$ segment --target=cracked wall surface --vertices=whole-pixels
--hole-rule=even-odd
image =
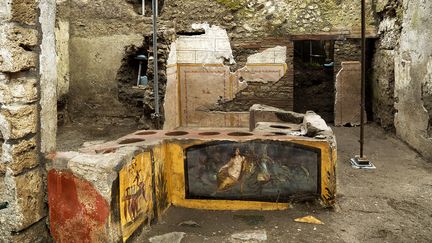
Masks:
[[[389,130],[394,130],[394,115],[396,111],[394,107],[395,99],[394,93],[395,83],[395,71],[394,58],[398,48],[399,48],[399,44],[402,26],[402,10],[401,1],[393,0],[389,0],[387,1],[380,1],[377,7],[377,13],[380,20],[378,32],[380,37],[375,44],[375,51],[372,62],[373,70],[372,78],[373,100],[373,106],[374,120],[383,127]]]
[[[428,158],[432,158],[432,138],[428,130],[430,130],[432,115],[430,103],[431,99],[432,68],[432,48],[431,44],[432,38],[432,30],[424,27],[432,24],[432,18],[430,14],[432,10],[432,2],[424,1],[416,1],[415,5],[410,1],[403,1],[403,6],[404,12],[399,50],[395,58],[395,90],[396,104],[395,124],[397,135],[417,150],[422,154]]]
[[[107,116],[112,118],[137,120],[141,110],[145,111],[141,118],[143,127],[152,127],[150,115],[154,111],[152,85],[140,93],[132,89],[135,77],[131,75],[122,75],[123,66],[118,64],[116,59],[122,59],[131,54],[127,50],[131,45],[139,49],[144,46],[143,39],[152,36],[150,10],[148,5],[146,17],[141,16],[139,3],[128,1],[105,1],[63,0],[58,2],[57,39],[59,50],[66,50],[65,41],[69,40],[69,59],[66,52],[62,51],[59,57],[59,92],[64,95],[61,100],[61,117],[69,117],[74,121],[85,115],[91,119],[95,116]],[[248,56],[276,46],[287,46],[288,50],[287,60],[288,68],[292,65],[290,58],[291,49],[288,36],[318,34],[335,38],[338,36],[359,37],[359,3],[351,1],[319,1],[315,0],[301,1],[293,1],[280,0],[268,1],[257,0],[251,1],[193,0],[191,1],[165,1],[160,13],[159,25],[160,29],[158,35],[162,43],[158,43],[160,59],[160,89],[161,103],[163,103],[167,78],[166,64],[171,45],[178,36],[185,34],[196,34],[203,31],[194,27],[194,24],[207,22],[210,26],[214,25],[226,30],[232,46],[232,53],[238,63],[230,64],[231,71],[245,66]],[[289,101],[282,105],[283,93],[293,92],[289,84],[291,76],[288,72],[276,88],[267,86],[251,85],[246,89],[233,101],[218,108],[220,110],[240,111],[245,109],[258,100],[267,99],[266,95],[278,97],[279,101],[265,100],[270,105],[278,106],[290,110]],[[368,33],[372,33],[375,25],[373,17],[373,6],[368,4]],[[152,62],[148,62],[148,76],[151,85],[152,79]],[[117,54],[109,57],[103,53],[108,48],[115,50]],[[103,94],[101,99],[94,99],[95,94]],[[106,103],[113,103],[112,107],[107,108]],[[116,84],[119,80],[123,83],[120,87]],[[137,98],[124,99],[126,95]],[[136,101],[143,96],[143,102]],[[271,45],[266,45],[267,42],[275,42]],[[110,42],[118,44],[109,46]],[[113,70],[110,74],[105,70]],[[273,40],[279,38],[278,42]]]
[[[248,56],[245,66],[235,70],[230,69],[230,65],[236,64],[232,53],[231,44],[225,30],[217,26],[205,24],[194,24],[192,28],[205,30],[205,34],[190,36],[181,36],[172,44],[168,62],[168,79],[165,103],[165,129],[173,129],[177,127],[239,127],[248,125],[248,116],[247,111],[250,106],[242,105],[240,109],[236,111],[221,109],[224,105],[231,102],[252,84],[259,86],[273,86],[287,73],[287,46],[281,46],[265,49],[261,52]]]

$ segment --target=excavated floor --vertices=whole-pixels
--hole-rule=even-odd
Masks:
[[[334,128],[338,141],[339,154],[338,167],[338,203],[335,210],[324,210],[317,206],[304,204],[296,205],[291,210],[280,212],[258,212],[204,211],[179,208],[171,208],[165,217],[163,222],[153,226],[150,231],[143,232],[134,242],[147,242],[150,237],[172,232],[186,232],[183,242],[232,242],[231,235],[246,230],[264,229],[268,237],[268,242],[425,242],[432,242],[432,236],[432,164],[424,160],[415,152],[396,138],[374,125],[367,125],[367,140],[366,150],[369,157],[379,169],[372,171],[353,170],[348,163],[349,158],[358,151],[358,128]],[[292,220],[307,215],[312,215],[323,221],[325,225],[312,225],[297,223]],[[201,227],[191,227],[181,226],[177,224],[190,220],[197,222]]]

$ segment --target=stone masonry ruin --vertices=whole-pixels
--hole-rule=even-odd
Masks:
[[[152,172],[161,178],[151,178],[152,190],[166,190],[169,197],[154,200],[162,204],[147,220],[162,217],[165,209],[172,205],[203,209],[204,202],[191,203],[180,191],[170,175],[179,176],[185,170],[175,165],[184,162],[170,156],[189,152],[196,157],[191,163],[199,164],[207,156],[203,151],[216,152],[229,148],[232,156],[242,156],[256,149],[257,153],[266,155],[280,146],[293,148],[311,155],[318,149],[328,157],[319,159],[328,173],[336,172],[336,139],[330,126],[359,126],[361,112],[367,116],[368,122],[376,124],[406,143],[427,160],[432,160],[432,37],[432,2],[417,0],[367,0],[366,13],[367,63],[367,86],[366,109],[361,111],[359,105],[361,48],[360,1],[342,0],[159,0],[157,40],[160,120],[155,119],[153,30],[151,1],[144,1],[146,12],[142,15],[142,1],[128,0],[5,0],[0,3],[0,242],[11,242],[67,242],[68,225],[61,224],[61,233],[50,221],[65,198],[48,196],[50,190],[62,188],[63,182],[70,182],[81,192],[89,192],[90,198],[76,197],[76,205],[85,205],[82,200],[97,204],[104,217],[99,218],[86,211],[95,228],[88,228],[93,234],[89,241],[120,241],[132,235],[136,229],[122,233],[119,212],[110,209],[120,207],[112,196],[119,191],[121,173],[138,154],[144,164],[166,159],[170,169],[152,167]],[[231,206],[240,209],[274,209],[274,196],[268,188],[272,200],[269,204],[252,202]],[[146,85],[137,86],[139,55],[145,55],[147,60],[142,62],[142,74],[148,78]],[[328,187],[336,186],[336,178],[315,174],[314,180],[322,179]],[[335,190],[315,197],[332,206]],[[306,118],[318,123],[319,133],[308,132]],[[215,196],[192,186],[190,195]],[[191,178],[202,179],[202,171],[196,170],[199,175]],[[174,183],[165,188],[161,181]],[[233,146],[239,146],[238,154]]]

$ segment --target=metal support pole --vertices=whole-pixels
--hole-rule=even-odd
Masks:
[[[366,20],[365,11],[366,13],[365,4],[365,0],[362,0],[361,7],[361,42],[361,50],[362,48],[361,55],[362,60],[361,63],[361,109],[360,114],[361,118],[360,137],[360,158],[364,158],[364,127],[365,119],[364,115],[365,109],[365,96],[366,74]]]
[[[355,157],[350,160],[350,162],[354,168],[361,169],[375,169],[376,167],[365,157],[364,152],[364,147],[365,137],[364,135],[365,129],[364,125],[365,121],[365,113],[366,79],[366,5],[365,0],[361,0],[361,95],[360,114],[361,118],[360,133],[360,141],[359,139],[360,147],[360,155]]]
[[[141,78],[142,66],[142,61],[139,61],[138,77],[137,80],[137,86],[139,86],[141,82]]]
[[[158,0],[152,0],[153,14],[153,51],[154,73],[154,89],[155,109],[155,113],[153,114],[153,118],[157,120],[157,124],[159,121],[160,114],[159,101],[159,90],[158,69],[158,56],[157,41],[158,41],[157,37],[158,25],[157,27],[158,11]]]

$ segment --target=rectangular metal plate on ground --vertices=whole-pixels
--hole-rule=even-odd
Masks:
[[[350,159],[350,162],[353,168],[358,169],[364,169],[371,170],[376,169],[375,165],[373,163],[366,159],[360,159],[359,157],[355,157],[355,158]]]

